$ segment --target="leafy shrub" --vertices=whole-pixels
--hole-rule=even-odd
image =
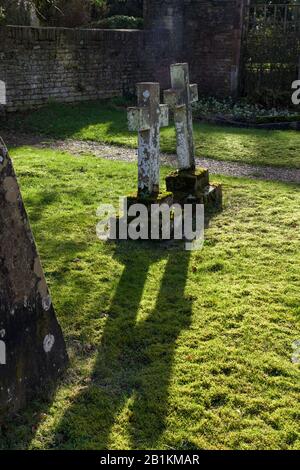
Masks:
[[[30,25],[30,7],[32,6],[32,2],[21,2],[18,0],[1,0],[0,13],[0,24]]]
[[[3,7],[0,7],[0,24],[3,24],[5,19],[5,11]]]
[[[68,27],[79,27],[88,24],[91,20],[96,19],[103,18],[108,12],[107,0],[31,0],[31,2],[34,6],[41,22],[46,25]]]
[[[143,15],[143,0],[107,0],[107,4],[109,8],[109,14],[112,16],[118,15],[122,15],[138,17],[142,17]]]
[[[139,18],[130,16],[120,15],[116,15],[101,20],[97,22],[91,23],[91,26],[98,28],[109,29],[141,29],[143,26],[143,18]]]
[[[256,118],[256,123],[270,123],[283,122],[287,122],[300,121],[300,114],[294,114],[286,115],[280,114],[276,116],[261,116]]]
[[[265,108],[262,106],[255,104],[250,104],[244,101],[236,102],[231,98],[220,100],[212,97],[210,98],[201,98],[198,102],[193,105],[193,111],[196,118],[207,120],[214,120],[219,118],[244,122],[255,123],[289,121],[297,121],[300,117],[298,112],[284,108]]]

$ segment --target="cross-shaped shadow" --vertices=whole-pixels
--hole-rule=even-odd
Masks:
[[[111,430],[126,404],[131,401],[128,433],[130,437],[132,448],[153,447],[165,428],[165,419],[168,411],[169,385],[172,370],[177,338],[183,330],[189,327],[192,307],[191,300],[185,297],[185,290],[190,254],[182,249],[170,250],[149,248],[145,250],[135,247],[134,242],[116,244],[116,258],[124,267],[119,283],[110,306],[109,313],[102,337],[90,387],[83,392],[66,412],[56,431],[60,438],[63,434],[63,448],[69,448],[71,435],[74,440],[78,431],[75,427],[76,422],[86,425],[91,418],[83,403],[90,401],[91,387],[97,390],[96,406],[103,409],[98,416],[97,431],[99,435],[96,439],[103,449],[108,448]],[[146,318],[136,321],[150,267],[164,258],[165,267],[154,309]],[[88,446],[89,435],[82,443],[82,433],[79,438],[84,448]],[[76,421],[70,418],[76,415]]]

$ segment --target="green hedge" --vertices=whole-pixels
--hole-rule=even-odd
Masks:
[[[287,115],[279,116],[271,116],[257,117],[256,119],[256,123],[260,124],[267,123],[289,122],[291,122],[300,121],[300,113],[299,115],[285,116]]]
[[[116,15],[101,20],[90,25],[96,28],[111,29],[143,29],[143,18],[141,18],[130,16],[120,15]]]

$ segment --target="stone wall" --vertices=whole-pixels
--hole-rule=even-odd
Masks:
[[[237,93],[243,16],[243,6],[246,0],[147,0],[145,4],[145,30],[86,30],[59,28],[0,27],[0,83],[5,82],[6,92],[6,109],[10,111],[43,105],[51,100],[71,102],[118,96],[128,92],[134,92],[136,82],[158,80],[164,89],[170,85],[169,64],[180,61],[189,62],[192,81],[198,83],[200,94],[224,96]]]
[[[0,80],[6,83],[6,109],[10,111],[43,105],[51,100],[69,102],[119,96],[127,92],[133,92],[136,82],[145,78],[145,70],[143,52],[145,48],[145,35],[143,31],[89,30],[82,30],[59,28],[3,27],[0,30]]]

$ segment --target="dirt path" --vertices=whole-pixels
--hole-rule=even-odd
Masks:
[[[40,148],[51,148],[57,150],[67,151],[75,155],[80,155],[89,153],[99,157],[115,160],[134,162],[137,160],[136,150],[123,147],[113,146],[90,141],[62,140],[54,140],[41,136],[22,134],[15,135],[14,133],[1,131],[1,135],[8,146],[21,146],[28,145]],[[277,168],[268,166],[251,166],[253,165],[203,158],[197,158],[197,165],[207,167],[212,174],[221,174],[229,176],[244,177],[259,179],[300,183],[300,169]],[[176,155],[162,154],[162,164],[176,166]]]

